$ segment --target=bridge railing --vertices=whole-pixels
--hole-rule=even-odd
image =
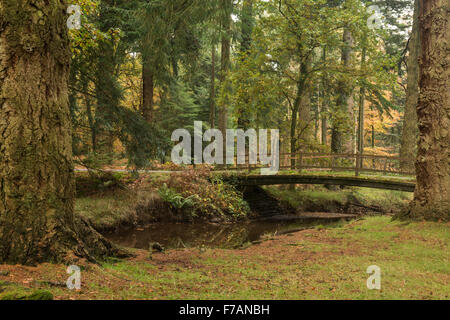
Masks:
[[[307,153],[300,152],[295,154],[289,153],[280,153],[280,170],[309,171],[353,171],[357,177],[364,172],[388,174],[415,175],[415,172],[409,172],[401,169],[401,158],[396,156],[383,156],[363,154],[341,154],[319,153]],[[242,165],[237,165],[237,156],[235,156],[234,165],[226,165],[226,170],[246,170],[250,171],[269,166],[255,165],[249,164],[249,155],[245,154],[245,160],[246,164]],[[218,167],[217,170],[224,170]]]

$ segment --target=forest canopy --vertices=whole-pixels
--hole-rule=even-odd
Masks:
[[[403,122],[409,35],[412,27],[413,4],[409,1],[384,1],[276,0],[268,1],[250,0],[234,1],[230,0],[118,1],[74,1],[81,9],[81,28],[70,30],[72,61],[70,77],[70,103],[74,133],[74,153],[102,163],[112,158],[127,158],[132,168],[146,167],[151,160],[168,161],[171,146],[170,137],[174,129],[181,128],[192,130],[194,121],[203,121],[210,128],[279,128],[281,132],[281,149],[286,152],[310,151],[359,152],[394,155],[399,153]]]

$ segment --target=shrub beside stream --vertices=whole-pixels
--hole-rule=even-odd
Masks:
[[[120,229],[157,222],[191,222],[200,221],[231,222],[246,218],[249,212],[249,207],[243,199],[242,193],[233,186],[225,183],[217,177],[213,177],[208,169],[186,171],[181,173],[145,175],[135,179],[129,174],[106,174],[101,176],[84,173],[77,174],[77,198],[75,206],[76,212],[91,222],[98,231],[116,231]]]

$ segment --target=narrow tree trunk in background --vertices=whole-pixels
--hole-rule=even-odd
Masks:
[[[376,146],[375,139],[375,128],[373,124],[371,127],[371,146],[373,151],[374,151]],[[375,169],[375,159],[373,159],[372,162],[373,169]]]
[[[299,137],[297,133],[298,117],[304,93],[305,93],[305,86],[306,80],[304,77],[305,75],[300,67],[299,78],[297,85],[297,95],[293,105],[290,132],[290,154],[296,154],[298,150],[298,141]],[[291,169],[296,169],[296,162],[295,157],[292,157],[291,162]]]
[[[210,127],[215,129],[216,109],[215,100],[216,96],[215,92],[216,70],[216,49],[215,45],[212,45],[211,60],[211,74],[210,95],[210,106],[209,117]]]
[[[116,76],[115,75],[115,69],[116,65],[114,55],[114,46],[109,39],[100,40],[98,52],[101,53],[98,57],[97,66],[95,76],[95,87],[97,100],[96,117],[98,139],[100,151],[104,153],[114,153],[114,133],[109,124],[112,122],[111,118],[111,114],[113,114],[114,107],[120,104],[119,90]]]
[[[82,77],[82,90],[84,94],[84,99],[86,107],[86,113],[88,120],[89,127],[91,131],[92,152],[97,152],[97,126],[92,108],[92,98],[88,93],[89,81],[86,77]],[[69,82],[70,83],[75,80],[70,79]]]
[[[322,141],[322,145],[327,145],[327,141],[328,127],[326,112],[328,112],[330,97],[328,89],[328,81],[326,73],[324,73],[322,81],[323,83],[323,93],[322,114],[322,124],[321,129]],[[325,65],[327,57],[327,52],[325,46],[323,49],[323,55],[322,60]]]
[[[0,263],[11,263],[30,264],[45,261],[72,263],[75,256],[88,257],[112,253],[110,244],[85,223],[74,215],[74,175],[72,157],[71,125],[68,103],[68,81],[70,57],[68,34],[66,24],[66,5],[64,1],[39,2],[28,0],[4,0],[0,6],[0,19],[2,27],[0,31],[0,209]]]
[[[448,0],[420,0],[420,13],[421,57],[420,82],[420,94],[417,110],[420,136],[419,134],[418,154],[416,163],[417,181],[415,197],[407,217],[414,219],[440,220],[449,221],[450,215],[450,87],[450,56],[448,52],[450,44],[450,5]]]
[[[337,153],[353,153],[354,149],[354,115],[353,111],[354,103],[352,94],[353,88],[347,81],[341,81],[337,103],[338,112],[333,122],[332,137],[332,152]],[[343,68],[348,68],[351,63],[353,39],[350,31],[346,28],[343,35],[343,43],[341,60]]]
[[[359,111],[358,124],[358,151],[360,155],[364,154],[364,134],[365,126],[364,128],[365,114],[365,88],[361,86],[360,91]],[[364,47],[362,51],[361,62],[361,70],[363,70],[365,64],[366,56],[366,48]],[[359,164],[360,168],[361,168],[363,163],[363,159],[362,157]]]
[[[320,119],[321,105],[321,101],[320,97],[321,93],[320,88],[320,83],[317,88],[317,100],[315,104],[314,113],[314,138],[316,143],[321,143],[320,132],[320,124],[321,120]]]
[[[312,145],[313,137],[313,125],[311,111],[311,85],[306,80],[303,84],[303,88],[296,93],[300,96],[297,96],[296,104],[298,103],[299,116],[298,127],[299,127],[298,140],[300,143],[300,150],[304,151],[308,151],[308,148]],[[307,78],[312,66],[312,57],[309,57],[306,62],[301,64],[301,68],[302,78]]]
[[[290,152],[293,156],[297,151],[297,137],[296,133],[298,114],[298,104],[294,103],[294,106],[292,110],[291,122],[290,131]],[[296,167],[296,162],[295,157],[291,157],[291,168],[293,171]]]
[[[242,16],[241,21],[242,25],[241,30],[242,37],[241,48],[241,52],[246,53],[250,52],[251,46],[252,34],[254,25],[253,10],[253,0],[243,0],[242,11]]]
[[[413,172],[415,171],[415,167],[414,163],[416,158],[418,134],[417,106],[419,97],[419,60],[420,48],[419,17],[419,0],[415,0],[414,19],[412,32],[409,44],[409,53],[407,71],[408,82],[407,84],[406,101],[400,151],[401,163],[401,167],[404,171]]]
[[[225,37],[222,40],[221,63],[221,73],[220,78],[221,82],[222,90],[227,90],[227,88],[224,88],[227,75],[229,70],[230,62],[230,40]],[[226,132],[228,125],[228,107],[227,102],[223,97],[218,107],[219,111],[218,118],[219,116],[218,123],[218,129],[222,132],[224,141],[224,148],[226,145]]]
[[[144,60],[143,63],[143,73],[142,71],[143,93],[142,115],[147,122],[151,123],[153,120],[153,108],[154,86],[154,75],[152,70]]]
[[[328,137],[327,139],[328,131],[328,125],[326,116],[322,116],[321,125],[322,146],[323,145],[327,145],[328,143]],[[323,105],[323,107],[322,110],[325,110]],[[323,112],[325,111],[321,111]]]
[[[242,38],[241,45],[241,53],[243,61],[247,60],[247,55],[250,53],[254,20],[253,17],[253,0],[244,0],[242,5],[241,20],[241,34]],[[238,106],[238,128],[241,128],[245,130],[250,126],[250,114],[248,106],[250,101],[250,98],[248,92],[245,92],[244,103],[242,106]]]
[[[220,80],[223,91],[227,91],[225,80],[230,69],[231,61],[231,17],[233,4],[233,0],[222,0],[223,10],[224,10],[222,22],[223,33],[221,41],[221,65]],[[228,125],[228,102],[223,97],[219,106],[218,107],[219,111],[218,128],[223,134],[224,154],[224,158],[226,154],[225,150],[226,146],[226,132]]]
[[[86,94],[85,96],[86,110],[89,126],[91,130],[91,134],[92,152],[96,153],[97,149],[97,140],[96,125],[92,111],[92,109],[91,98]]]
[[[343,95],[343,100],[347,102],[345,106],[348,114],[348,118],[350,129],[350,134],[349,139],[346,139],[344,143],[344,152],[347,153],[352,154],[355,152],[356,140],[355,119],[354,106],[355,104],[353,96],[353,86],[346,83],[345,88]],[[353,39],[352,35],[350,31],[346,30],[344,33],[344,40],[346,44],[346,47],[343,52],[343,63],[345,67],[351,67],[352,53]]]

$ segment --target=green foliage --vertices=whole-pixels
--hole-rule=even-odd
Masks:
[[[168,187],[167,188],[167,184],[164,184],[158,191],[158,192],[163,201],[170,203],[171,207],[178,210],[189,207],[192,208],[195,204],[194,200],[196,197],[196,195],[193,195],[186,198],[179,194],[174,190]]]
[[[173,131],[179,128],[184,128],[193,131],[194,120],[199,119],[200,107],[194,102],[194,94],[185,84],[180,81],[173,81],[169,86],[165,92],[161,102],[161,109],[158,115],[158,122],[161,127],[164,128],[165,134],[170,137]]]
[[[317,138],[320,120],[325,119],[345,140],[354,134],[354,119],[349,117],[346,95],[357,101],[359,89],[363,88],[371,108],[389,115],[391,110],[401,111],[405,95],[398,83],[404,69],[406,35],[409,25],[408,1],[378,1],[385,19],[382,30],[370,30],[367,25],[370,1],[344,0],[314,0],[226,1],[176,0],[168,2],[161,0],[123,0],[119,1],[99,0],[77,0],[83,11],[82,29],[70,31],[73,57],[70,79],[70,102],[74,128],[74,150],[77,155],[118,153],[128,158],[130,167],[140,168],[148,165],[150,160],[166,161],[171,147],[170,136],[173,130],[179,128],[192,129],[193,120],[208,121],[212,104],[228,107],[229,127],[280,128],[282,149],[288,151],[288,145],[293,142],[296,149],[318,151],[329,148],[321,145]],[[142,71],[144,64],[154,79],[154,116],[150,125],[142,117]],[[215,74],[220,81],[212,82],[212,47],[216,50],[220,40],[230,38],[233,51],[231,67],[225,76],[219,72],[224,62],[217,54]],[[344,29],[350,31],[353,39],[351,45],[343,42],[342,34]],[[351,49],[352,55],[348,65],[342,64],[342,53]],[[224,25],[232,15],[231,31],[225,30]],[[393,144],[396,140],[383,137],[383,144]],[[211,101],[213,84],[215,88],[216,101]],[[365,63],[360,63],[363,49],[366,53]]]
[[[235,220],[245,218],[249,212],[249,205],[244,201],[242,193],[237,190],[234,186],[223,182],[218,176],[212,176],[208,169],[200,169],[198,170],[187,170],[182,173],[173,173],[167,183],[167,186],[181,195],[184,199],[189,198],[193,200],[193,215],[200,218],[216,217],[226,220]],[[172,195],[176,198],[176,193]]]

